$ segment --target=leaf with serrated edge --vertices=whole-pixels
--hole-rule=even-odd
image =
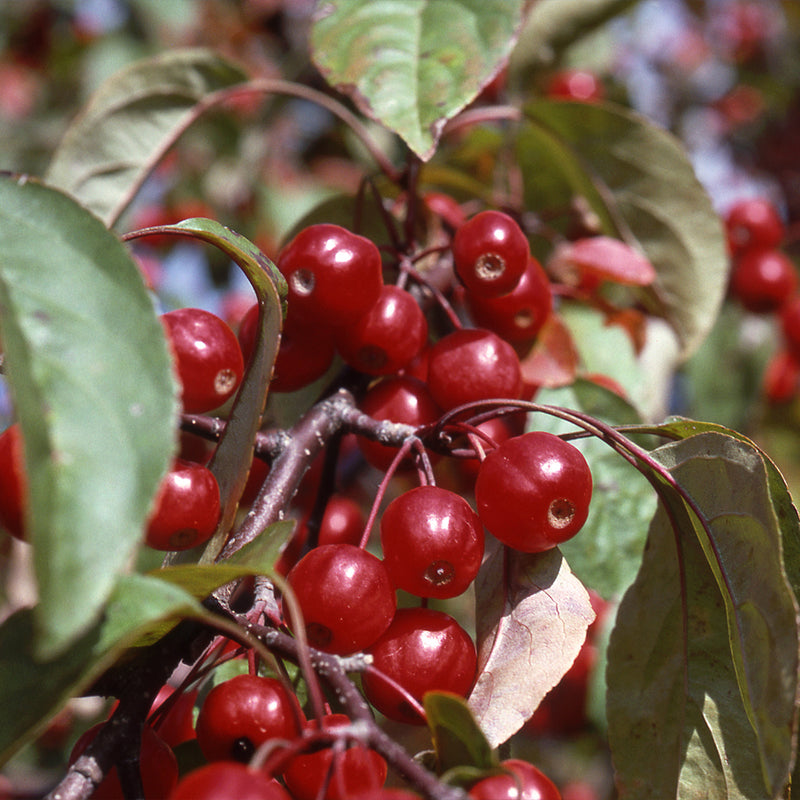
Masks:
[[[560,680],[572,664],[585,640],[586,630],[595,617],[587,591],[571,572],[567,563],[557,548],[542,553],[526,554],[515,552],[492,541],[487,546],[488,555],[476,580],[476,594],[478,658],[478,677],[468,702],[490,744],[495,747],[504,742],[524,725],[544,697]]]
[[[0,323],[6,370],[23,436],[29,490],[28,521],[40,601],[35,612],[39,654],[47,657],[64,650],[97,620],[117,578],[139,545],[153,497],[174,453],[178,410],[177,393],[165,337],[137,267],[122,244],[94,217],[64,194],[31,180],[5,178],[0,179]]]
[[[244,73],[211,50],[187,49],[168,52],[135,63],[115,74],[103,83],[67,130],[53,157],[46,174],[47,182],[69,193],[111,226],[169,146],[192,118],[194,107],[210,94],[246,80]]]
[[[551,204],[560,198],[567,204],[576,194],[584,196],[598,215],[604,234],[620,237],[644,252],[656,270],[657,278],[652,288],[639,290],[652,313],[663,315],[673,326],[681,342],[684,358],[693,352],[713,325],[727,286],[728,260],[722,224],[680,144],[672,135],[634,112],[607,104],[540,101],[526,107],[526,117],[532,124],[520,133],[518,154],[525,184],[526,205],[536,211],[544,198]]]
[[[431,157],[444,124],[474,99],[505,63],[513,47],[522,19],[524,0],[327,0],[319,5],[311,33],[312,59],[333,88],[350,95],[362,111],[402,137],[413,151],[425,161]]]
[[[609,734],[622,797],[779,797],[787,780],[793,752],[798,666],[797,608],[782,569],[780,536],[770,500],[764,461],[745,441],[716,433],[701,433],[683,441],[658,448],[654,453],[701,508],[703,524],[678,495],[666,487],[661,494],[664,502],[651,527],[641,571],[621,604],[608,655],[608,687]]]

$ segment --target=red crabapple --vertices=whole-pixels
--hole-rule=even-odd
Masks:
[[[463,328],[448,334],[431,347],[428,368],[428,386],[435,402],[445,410],[476,401],[499,398],[517,399],[522,391],[522,379],[519,358],[511,345],[488,330]]]
[[[248,761],[257,747],[269,739],[292,739],[299,734],[298,720],[303,721],[302,713],[295,697],[286,690],[278,679],[246,674],[240,674],[216,685],[207,695],[200,710],[196,725],[197,741],[206,759],[211,761],[222,760]]]
[[[237,337],[222,319],[205,310],[193,308],[182,308],[160,315],[171,348],[176,372],[181,388],[181,397],[184,413],[203,413],[218,408],[234,394],[242,379],[244,368],[243,358]]]
[[[436,486],[421,486],[403,493],[392,501],[381,516],[380,533],[385,565],[396,587],[421,597],[450,598],[463,593],[476,577],[482,560],[484,540],[483,528],[479,518],[465,500],[453,492]]]
[[[592,475],[586,460],[577,448],[555,435],[545,432],[531,432],[505,441],[487,455],[479,470],[475,490],[478,513],[484,525],[501,542],[522,552],[537,552],[547,550],[572,537],[579,531],[587,518],[592,491]]]
[[[384,679],[382,674],[387,676],[420,704],[428,691],[447,691],[465,697],[471,689],[475,679],[477,659],[474,643],[464,629],[447,613],[427,608],[404,608],[398,610],[393,621],[386,631],[367,651],[372,657],[375,670],[365,672],[362,677],[362,685],[367,699],[382,713],[392,720],[414,724],[423,724],[423,719],[402,693]]]
[[[318,546],[305,555],[291,570],[287,576],[287,581],[294,593],[303,616],[308,641],[311,646],[325,651],[340,654],[354,653],[371,645],[386,629],[394,616],[396,605],[394,589],[385,566],[381,560],[367,551],[348,544],[331,544]],[[284,597],[284,615],[291,628],[292,623]]]
[[[516,221],[505,213],[494,210],[486,210],[474,216],[458,227],[452,241],[452,252],[456,272],[469,291],[484,297],[496,297],[510,292],[517,284],[525,270],[530,256],[528,240]]]
[[[289,309],[297,318],[317,324],[335,326],[354,322],[377,301],[383,284],[381,256],[377,246],[370,240],[334,224],[316,224],[301,230],[281,251],[277,265],[287,281]]]

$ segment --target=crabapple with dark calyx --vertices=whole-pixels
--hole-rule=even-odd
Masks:
[[[785,236],[785,227],[778,211],[769,199],[761,197],[741,199],[729,209],[724,219],[729,248],[733,254],[738,254],[750,248],[771,249],[781,244]]]
[[[270,739],[294,739],[299,733],[298,721],[302,724],[304,718],[296,698],[286,690],[281,682],[274,678],[243,674],[233,677],[215,686],[207,695],[200,709],[196,725],[197,741],[204,756],[210,761],[223,760],[248,761],[260,744]]]
[[[427,321],[418,303],[408,292],[396,286],[384,286],[375,304],[353,323],[337,329],[335,337],[337,349],[346,363],[364,373],[375,375],[392,375],[411,363],[420,353],[426,344],[428,332]]]

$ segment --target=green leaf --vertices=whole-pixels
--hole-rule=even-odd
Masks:
[[[191,616],[209,616],[207,612],[191,597],[178,588],[161,581],[143,576],[132,575],[121,578],[109,601],[105,618],[83,634],[68,650],[52,658],[42,659],[37,655],[34,628],[34,611],[27,609],[17,612],[0,626],[0,765],[9,758],[37,733],[68,699],[87,687],[112,664],[127,647],[141,642],[148,633],[162,627],[164,622]]]
[[[170,462],[175,444],[178,404],[166,340],[138,269],[123,246],[98,220],[65,195],[32,180],[0,178],[0,328],[6,359],[6,370],[23,436],[29,490],[27,526],[34,549],[34,564],[40,599],[35,615],[39,655],[51,656],[63,651],[96,621],[120,571],[126,567],[139,544],[154,493]]]
[[[525,199],[528,209],[541,211],[544,200],[551,206],[566,205],[576,194],[585,197],[599,216],[603,233],[619,237],[644,251],[658,273],[654,286],[639,293],[652,313],[661,315],[671,324],[679,338],[684,358],[692,353],[711,329],[721,304],[727,283],[728,260],[722,226],[681,145],[672,135],[631,111],[605,104],[540,101],[530,105],[525,112],[530,124],[521,131],[518,142],[518,157],[525,183]]]
[[[559,546],[577,578],[606,598],[620,597],[634,580],[640,565],[648,528],[656,506],[655,494],[648,480],[605,443],[595,437],[572,441],[585,456],[592,472],[594,486],[588,519],[577,536]],[[570,386],[555,390],[539,390],[537,402],[581,411],[614,425],[629,424],[636,419],[636,411],[616,394],[588,381],[580,379]],[[554,417],[537,414],[529,417],[528,430],[543,430],[559,434],[575,430],[573,426]]]
[[[444,692],[429,692],[422,698],[437,757],[439,774],[463,766],[468,766],[480,769],[489,769],[496,766],[498,762],[489,743],[466,702],[459,696]]]
[[[747,437],[738,432],[714,423],[676,418],[659,425],[649,426],[636,426],[627,430],[632,433],[639,432],[679,440],[705,432],[715,432],[736,438],[749,446],[757,449],[767,471],[767,490],[779,527],[781,539],[784,571],[796,598],[800,597],[800,517],[784,478],[775,463]]]
[[[781,796],[792,762],[798,670],[797,606],[782,569],[780,533],[770,499],[768,474],[758,452],[741,440],[710,431],[659,448],[653,453],[696,505],[696,511],[673,489],[664,484],[662,503],[652,525],[640,573],[620,606],[608,653],[608,704],[609,734],[622,798],[679,797],[745,798]]]
[[[288,291],[285,280],[274,263],[246,238],[213,220],[194,217],[174,225],[160,227],[158,231],[185,235],[214,245],[231,258],[242,270],[254,289],[260,308],[258,329],[253,351],[224,430],[208,466],[217,479],[220,488],[222,511],[216,532],[203,549],[195,548],[174,554],[170,558],[171,564],[194,562],[200,556],[202,563],[211,563],[218,557],[233,525],[239,500],[244,489],[253,454],[253,444],[262,419],[274,363],[277,356]]]
[[[196,118],[198,105],[214,92],[244,81],[247,75],[212,51],[200,48],[170,51],[135,63],[114,75],[101,85],[88,104],[67,129],[46,174],[47,182],[66,191],[99,216],[109,226],[113,225],[152,169],[181,133]]]
[[[151,576],[178,586],[197,599],[202,599],[208,596],[218,587],[247,575],[272,575],[281,548],[294,530],[295,522],[288,520],[275,523],[265,530],[263,534],[223,562],[215,564],[189,564],[165,567],[151,572]]]
[[[468,104],[504,65],[515,43],[525,4],[523,0],[330,0],[320,5],[311,33],[312,56],[315,63],[332,87],[350,95],[362,111],[402,137],[414,153],[424,160],[431,158],[444,124]]]
[[[532,7],[520,35],[518,44],[511,59],[510,70],[515,73],[526,73],[532,68],[539,68],[551,64],[559,52],[613,17],[634,5],[639,0],[538,0]]]
[[[572,664],[585,640],[586,631],[594,616],[587,591],[571,572],[565,559],[557,548],[542,553],[524,554],[505,548],[492,539],[487,545],[487,556],[475,581],[476,604],[476,630],[478,649],[478,677],[468,700],[469,705],[491,746],[498,746],[519,730],[531,716],[543,698],[560,680]]]

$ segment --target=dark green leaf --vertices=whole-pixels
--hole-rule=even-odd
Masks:
[[[214,92],[244,81],[247,75],[212,51],[200,49],[170,51],[136,63],[112,76],[100,87],[79,116],[72,122],[54,156],[46,175],[47,182],[66,191],[99,216],[109,226],[113,225],[157,162],[196,115],[196,106]]]
[[[743,440],[709,431],[657,449],[654,454],[696,505],[695,509],[661,478],[663,503],[652,524],[641,572],[622,602],[608,653],[608,705],[609,733],[622,797],[711,797],[730,798],[779,797],[786,783],[793,754],[794,712],[798,671],[797,608],[782,569],[780,533],[771,501],[768,476],[760,454]]]
[[[330,0],[320,5],[311,35],[312,56],[317,66],[332,86],[350,95],[362,111],[402,137],[413,151],[425,161],[432,155],[444,124],[474,99],[505,63],[515,43],[525,3],[521,0]]]
[[[428,725],[431,731],[438,762],[438,771],[442,773],[458,767],[466,766],[487,769],[496,766],[497,760],[489,743],[466,702],[459,696],[444,692],[430,692],[424,696],[423,701]]]
[[[796,598],[800,597],[800,518],[796,507],[783,477],[775,464],[763,451],[758,450],[767,472],[767,490],[779,526],[782,546],[783,563],[787,578]],[[653,426],[639,426],[631,430],[654,434],[671,439],[680,440],[705,432],[714,432],[738,439],[750,447],[756,448],[755,444],[742,434],[714,423],[676,418],[662,424]]]
[[[568,203],[576,194],[585,197],[599,216],[604,234],[619,237],[644,251],[658,273],[656,284],[641,295],[653,312],[663,316],[676,330],[684,357],[694,351],[710,329],[716,317],[727,285],[728,261],[722,225],[681,146],[673,136],[633,112],[608,105],[542,101],[530,105],[525,111],[530,124],[520,133],[518,155],[525,182],[525,199],[529,209],[540,210],[544,201],[551,206]]]
[[[543,698],[558,682],[572,664],[585,640],[586,631],[594,616],[586,589],[571,572],[567,563],[557,548],[543,553],[525,554],[505,548],[493,540],[487,546],[488,555],[475,582],[476,598],[476,629],[478,648],[478,677],[468,702],[491,746],[498,746],[519,730],[531,716]]]
[[[242,270],[254,289],[260,306],[259,324],[252,357],[248,365],[226,425],[209,465],[220,486],[222,513],[215,534],[202,550],[201,563],[211,563],[217,558],[230,532],[252,459],[254,439],[261,423],[273,367],[278,350],[288,290],[285,280],[273,262],[245,237],[213,220],[193,218],[172,226],[163,226],[162,231],[182,234],[214,245],[231,258]],[[197,560],[200,547],[174,554],[171,558],[172,563],[185,563]]]
[[[37,733],[68,699],[87,687],[129,646],[140,643],[149,632],[160,629],[167,620],[207,614],[195,600],[177,587],[145,576],[131,575],[122,578],[110,598],[105,617],[75,641],[69,649],[54,658],[40,659],[36,651],[33,611],[28,609],[17,612],[0,626],[0,763],[4,762]]]
[[[178,406],[166,340],[137,267],[119,241],[100,222],[65,195],[31,180],[2,178],[0,190],[0,328],[16,413],[23,431],[29,491],[28,529],[34,548],[35,571],[41,600],[34,613],[41,656],[52,656],[64,649],[95,622],[117,579],[139,544],[152,498],[173,454]]]

